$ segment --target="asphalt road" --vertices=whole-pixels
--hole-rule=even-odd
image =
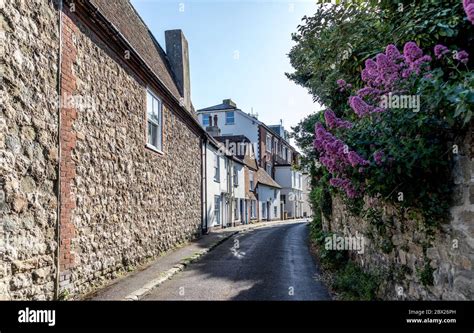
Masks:
[[[319,271],[309,251],[308,242],[308,224],[302,223],[281,224],[269,227],[260,228],[240,233],[232,237],[217,247],[197,262],[192,264],[183,271],[153,290],[143,299],[148,300],[323,300],[330,299],[327,290],[319,280]]]

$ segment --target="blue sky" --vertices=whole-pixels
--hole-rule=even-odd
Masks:
[[[258,115],[259,119],[269,125],[279,123],[280,119],[288,130],[307,115],[320,109],[319,105],[313,103],[312,98],[305,89],[288,80],[283,73],[292,71],[287,55],[293,44],[291,36],[304,15],[313,15],[316,5],[311,1],[260,1],[256,0],[244,1],[212,1],[193,0],[189,1],[159,0],[131,0],[134,6],[164,49],[164,31],[171,29],[182,29],[189,43],[192,99],[194,106],[198,109],[221,103],[222,99],[232,98],[243,111],[250,112],[252,108]]]

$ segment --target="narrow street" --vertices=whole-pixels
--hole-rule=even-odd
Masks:
[[[165,282],[146,296],[144,300],[326,300],[330,298],[325,286],[319,280],[319,271],[309,251],[308,242],[308,225],[304,221],[296,223],[281,224],[252,230],[240,233],[232,237],[217,247],[199,261],[191,265],[170,280]]]

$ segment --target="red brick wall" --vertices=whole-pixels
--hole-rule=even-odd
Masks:
[[[61,66],[61,77],[60,81],[61,99],[62,104],[60,110],[60,150],[61,154],[60,171],[60,189],[61,193],[60,212],[60,227],[59,234],[60,240],[59,259],[60,281],[67,280],[68,268],[74,267],[74,255],[71,249],[71,241],[74,237],[75,230],[72,218],[76,203],[71,190],[76,173],[75,163],[72,157],[72,151],[76,145],[76,134],[72,125],[77,116],[77,111],[71,103],[66,103],[69,97],[74,95],[76,88],[76,81],[73,70],[73,64],[76,59],[76,49],[74,45],[74,34],[77,33],[77,27],[67,15],[62,13],[63,24],[61,35],[62,39]],[[61,287],[67,285],[67,283],[60,283]]]

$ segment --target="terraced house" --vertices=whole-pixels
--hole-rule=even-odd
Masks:
[[[2,191],[0,206],[2,228],[0,294],[3,299],[51,299],[62,296],[79,297],[121,272],[155,257],[160,253],[199,235],[202,229],[202,140],[204,132],[196,120],[190,96],[189,66],[187,41],[180,30],[166,31],[166,51],[162,49],[128,1],[124,0],[58,1],[7,1],[4,10],[5,43],[4,99],[1,113],[0,166]]]

